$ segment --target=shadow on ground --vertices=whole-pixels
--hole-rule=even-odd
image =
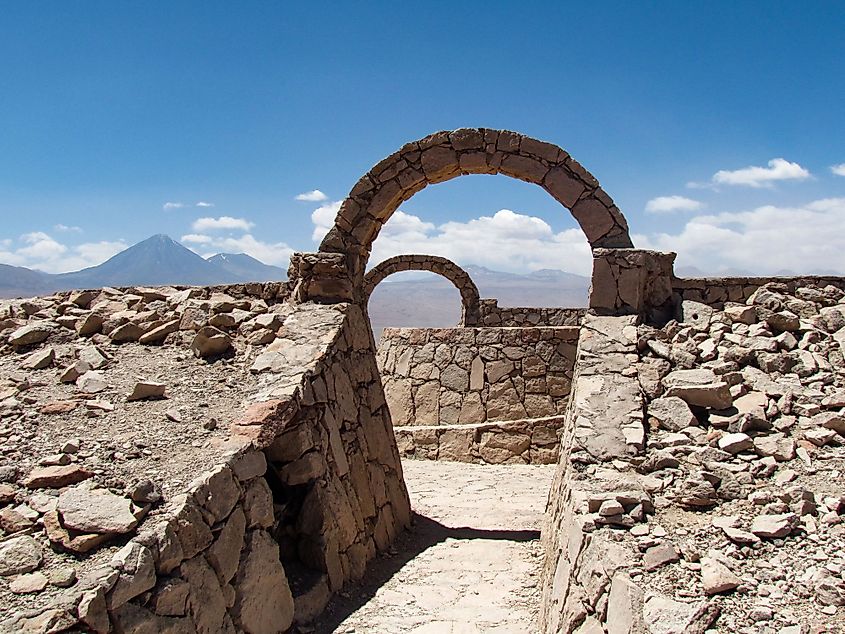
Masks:
[[[541,532],[537,530],[489,530],[466,527],[448,527],[430,518],[414,513],[411,529],[397,538],[390,552],[376,558],[369,565],[363,580],[332,599],[318,621],[312,624],[314,634],[331,634],[346,618],[372,599],[378,589],[385,584],[409,562],[429,548],[450,538],[462,540],[484,539],[523,542],[538,540]]]

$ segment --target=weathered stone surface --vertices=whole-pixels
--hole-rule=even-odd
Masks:
[[[799,519],[797,515],[793,513],[788,513],[784,514],[760,515],[754,518],[750,531],[758,537],[767,538],[779,538],[784,537],[790,534],[798,524]]]
[[[116,496],[106,489],[91,488],[84,485],[80,485],[65,490],[60,494],[57,508],[61,516],[63,525],[68,528],[84,533],[121,534],[131,531],[138,523],[134,506],[128,498]]]
[[[221,585],[228,583],[236,572],[244,539],[246,520],[244,512],[237,506],[230,515],[215,541],[208,550],[206,556],[209,562],[216,572]]]
[[[189,585],[189,593],[187,603],[187,610],[195,624],[197,633],[208,634],[226,631],[224,624],[228,618],[225,598],[215,573],[201,554],[182,563],[180,570],[181,576]]]
[[[661,380],[666,388],[666,396],[677,396],[689,404],[704,407],[708,407],[716,409],[724,409],[730,407],[733,401],[729,386],[715,375],[711,370],[703,369],[691,369],[687,370],[675,370]]]
[[[21,535],[0,542],[0,576],[7,576],[30,572],[38,568],[43,560],[43,554],[41,545],[29,535]]]
[[[705,594],[710,595],[726,592],[737,588],[741,583],[741,579],[734,574],[723,564],[717,560],[709,557],[706,557],[701,559],[701,565],[702,583]]]
[[[51,322],[42,321],[28,324],[19,328],[11,333],[8,340],[10,345],[17,346],[25,346],[37,344],[46,340],[55,331],[55,325]]]
[[[680,431],[691,426],[697,425],[698,421],[685,401],[677,396],[654,399],[648,406],[648,413],[649,421],[654,421],[661,428],[671,431]]]
[[[232,346],[231,338],[226,334],[220,330],[212,326],[206,326],[199,329],[191,343],[191,349],[196,357],[203,358],[207,358],[219,356],[224,354],[230,350]]]
[[[149,549],[134,541],[130,541],[127,545],[117,552],[110,563],[121,573],[107,596],[107,605],[110,610],[114,610],[133,598],[152,588],[156,582],[156,576],[153,556]]]
[[[646,569],[650,571],[670,563],[679,561],[679,554],[677,548],[671,542],[664,542],[664,543],[651,547],[644,553],[643,562]]]
[[[98,547],[113,538],[115,534],[81,533],[70,533],[60,522],[58,511],[54,510],[46,513],[42,518],[47,536],[53,545],[59,549],[78,554],[84,554]]]
[[[139,343],[149,345],[158,345],[162,344],[168,335],[178,330],[179,328],[180,319],[175,319],[169,321],[146,332],[139,337]]]
[[[90,370],[81,375],[76,381],[76,385],[79,389],[81,391],[87,394],[95,394],[103,391],[108,388],[108,384],[106,382],[102,372],[95,370]]]
[[[38,370],[46,368],[52,365],[55,359],[55,350],[51,347],[47,347],[43,349],[36,351],[31,354],[24,360],[23,365],[24,368],[32,370]]]
[[[48,582],[47,576],[39,572],[20,575],[12,580],[9,585],[9,590],[16,594],[28,594],[42,591],[47,586]]]
[[[143,380],[135,383],[133,390],[127,398],[128,402],[149,399],[160,399],[165,397],[166,383],[147,380]]]
[[[247,537],[244,554],[234,581],[236,595],[232,611],[236,623],[247,632],[258,634],[270,634],[274,632],[285,631],[292,624],[294,612],[294,604],[285,573],[280,561],[278,545],[263,531],[256,530],[250,532]]]

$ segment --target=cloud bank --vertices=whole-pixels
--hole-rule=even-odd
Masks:
[[[645,211],[649,213],[670,213],[678,211],[695,211],[704,207],[704,204],[699,201],[677,195],[663,196],[654,198],[648,201],[645,206]]]
[[[810,172],[797,163],[790,162],[782,158],[775,158],[767,162],[768,167],[751,166],[736,170],[719,170],[712,176],[712,182],[717,185],[746,186],[755,188],[770,187],[778,181],[793,180],[801,181],[811,178]]]

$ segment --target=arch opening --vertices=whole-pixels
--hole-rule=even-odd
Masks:
[[[364,295],[367,300],[377,285],[390,275],[405,271],[427,271],[442,276],[451,282],[457,289],[461,296],[462,308],[460,326],[473,326],[478,324],[480,312],[480,298],[478,289],[467,272],[455,263],[445,257],[413,254],[396,256],[382,262],[368,272],[364,279]]]
[[[353,285],[360,288],[372,246],[382,227],[402,203],[429,185],[446,181],[467,174],[501,174],[538,185],[572,213],[592,248],[629,248],[633,246],[624,216],[594,177],[559,146],[509,131],[480,128],[462,128],[457,130],[438,132],[406,145],[377,164],[358,181],[340,207],[334,225],[320,245],[319,252],[345,254]],[[365,299],[366,294],[360,292],[358,299]]]

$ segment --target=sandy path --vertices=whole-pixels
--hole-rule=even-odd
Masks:
[[[553,470],[552,466],[497,466],[425,461],[404,461],[405,476],[416,517],[414,529],[397,542],[394,555],[376,560],[368,571],[366,584],[335,600],[325,618],[316,629],[317,633],[374,634],[525,633],[537,630],[533,625],[538,608],[539,590],[538,583],[542,554],[538,537]]]

